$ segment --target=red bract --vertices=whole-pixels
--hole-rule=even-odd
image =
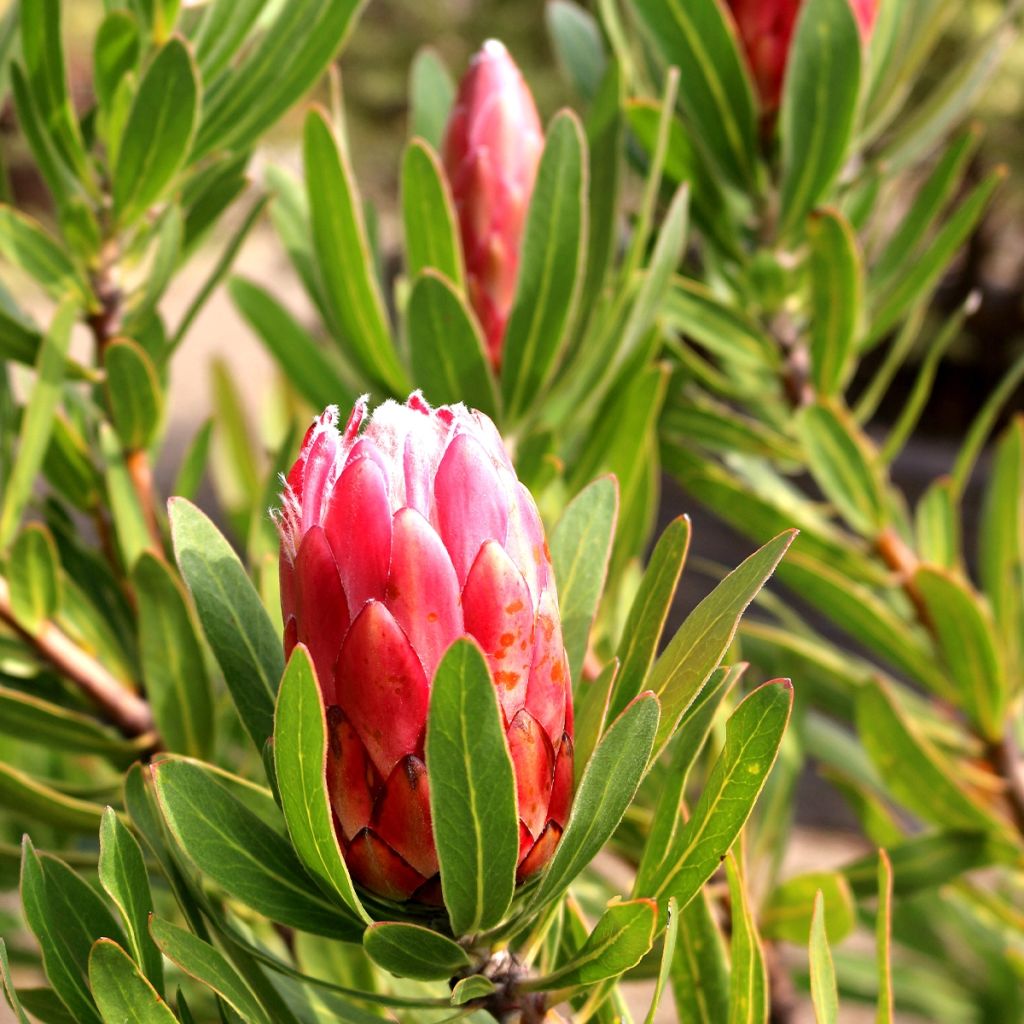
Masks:
[[[454,198],[465,257],[470,300],[482,326],[493,366],[500,367],[505,328],[516,289],[520,246],[526,214],[543,146],[542,128],[533,97],[514,61],[500,42],[491,39],[476,55],[460,85],[446,132],[444,144],[444,162]]]
[[[343,430],[337,428],[337,408],[329,408],[313,423],[288,477],[278,520],[281,536],[281,591],[287,653],[300,641],[310,650],[327,708],[329,736],[328,781],[338,838],[354,878],[369,890],[390,898],[439,902],[438,862],[432,833],[424,739],[431,681],[444,652],[457,637],[472,636],[485,653],[497,693],[516,776],[520,827],[520,881],[541,867],[551,855],[564,828],[572,797],[573,763],[571,691],[552,569],[541,522],[532,496],[518,480],[495,427],[488,417],[459,405],[431,409],[417,392],[403,406],[390,400],[377,408],[363,431],[366,399],[357,402]]]
[[[765,113],[773,113],[779,106],[789,50],[802,0],[727,0],[733,13],[748,62]],[[849,0],[865,42],[870,37],[877,13],[879,0]]]

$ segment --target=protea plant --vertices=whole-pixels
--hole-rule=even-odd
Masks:
[[[772,114],[779,106],[789,50],[798,16],[802,6],[802,0],[728,0],[731,8],[761,102],[763,113]],[[870,37],[878,10],[878,0],[850,0],[850,4],[864,40]]]
[[[490,39],[475,56],[461,82],[447,128],[444,144],[444,164],[451,186],[458,217],[466,267],[470,301],[480,321],[494,368],[500,368],[505,328],[514,297],[518,273],[520,244],[527,210],[543,146],[542,128],[531,92],[503,43]]]
[[[431,409],[417,392],[404,404],[384,402],[366,423],[367,400],[359,399],[343,429],[338,430],[338,410],[332,406],[314,421],[287,479],[280,516],[282,603],[287,653],[299,642],[306,644],[316,669],[329,721],[328,785],[338,838],[353,877],[367,889],[391,899],[440,903],[441,895],[424,756],[424,736],[432,678],[443,653],[458,637],[472,636],[485,654],[497,694],[516,778],[520,837],[518,879],[522,881],[546,863],[562,835],[572,798],[573,758],[571,690],[551,563],[537,506],[517,477],[496,428],[488,418],[459,404]]]

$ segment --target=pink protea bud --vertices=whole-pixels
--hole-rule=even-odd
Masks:
[[[286,481],[278,522],[281,536],[281,588],[286,652],[300,641],[308,647],[317,671],[329,719],[328,786],[334,811],[336,833],[353,877],[366,888],[387,898],[439,903],[438,862],[432,832],[424,738],[431,681],[444,652],[459,636],[473,636],[485,654],[495,686],[516,775],[520,838],[519,881],[538,870],[549,859],[563,831],[572,799],[573,757],[571,690],[550,558],[536,504],[518,479],[493,422],[459,404],[431,409],[417,392],[403,406],[391,400],[378,407],[363,429],[368,406],[361,398],[341,431],[333,406],[314,421]]]
[[[803,0],[727,0],[733,14],[759,96],[764,113],[773,114],[779,106],[789,51],[797,19]],[[849,0],[863,38],[866,42],[870,37],[877,13],[879,0]]]
[[[490,39],[476,55],[461,82],[446,131],[443,156],[454,199],[465,258],[470,301],[482,325],[492,363],[499,368],[505,329],[516,287],[521,236],[543,146],[543,132],[533,97],[519,70],[502,43]]]

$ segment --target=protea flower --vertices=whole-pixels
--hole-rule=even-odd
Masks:
[[[432,832],[424,738],[431,681],[442,655],[457,637],[471,635],[486,655],[498,697],[516,777],[520,834],[519,881],[546,863],[561,836],[572,798],[573,760],[571,692],[551,563],[535,502],[517,477],[493,422],[460,404],[432,410],[417,392],[403,406],[390,400],[377,408],[363,431],[366,399],[358,401],[341,431],[334,406],[315,419],[286,481],[278,522],[281,536],[281,587],[286,653],[299,641],[309,647],[327,708],[329,734],[328,781],[337,835],[353,877],[367,889],[392,899],[440,903],[438,864]]]
[[[521,237],[543,145],[542,128],[531,92],[503,43],[490,39],[476,55],[461,82],[447,128],[444,144],[444,164],[451,186],[458,217],[466,265],[469,299],[481,323],[493,366],[499,369],[505,330],[516,288]]]
[[[773,114],[779,106],[789,50],[802,0],[728,0],[761,101],[764,114]],[[849,0],[865,42],[870,37],[877,13],[879,0]]]

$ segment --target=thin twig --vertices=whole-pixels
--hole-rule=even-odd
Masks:
[[[988,756],[1005,783],[1005,796],[1018,831],[1024,836],[1024,774],[1022,768],[1020,752],[1012,736],[1008,732],[1001,740],[988,743]]]
[[[148,703],[130,690],[98,661],[80,647],[54,623],[47,622],[35,633],[28,633],[18,623],[15,617],[7,581],[0,576],[0,618],[9,624],[25,642],[29,644],[61,673],[77,685],[102,711],[107,720],[116,725],[125,736],[133,738],[149,732],[154,728],[152,713]]]

